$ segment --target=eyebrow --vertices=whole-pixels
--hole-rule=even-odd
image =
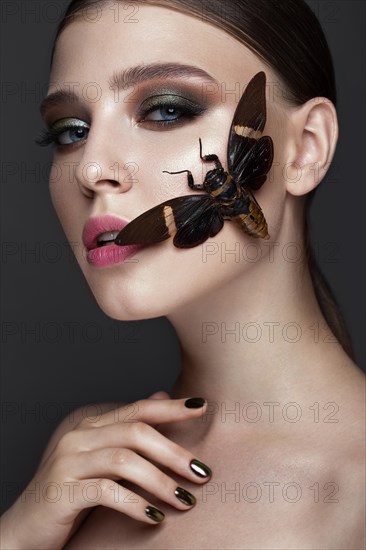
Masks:
[[[147,65],[140,65],[119,71],[115,71],[112,76],[108,81],[108,83],[111,89],[124,90],[148,80],[160,79],[197,77],[219,86],[219,82],[203,69],[195,66],[176,63],[154,63]],[[79,99],[78,95],[72,90],[59,90],[50,94],[43,99],[40,105],[40,112],[43,117],[50,107],[69,102],[77,102]]]
[[[46,112],[50,107],[60,105],[58,104],[76,102],[78,101],[78,97],[73,91],[69,90],[60,90],[50,94],[43,99],[40,105],[40,112],[43,117]]]
[[[155,64],[144,65],[140,65],[120,71],[115,72],[109,82],[110,88],[115,89],[122,90],[141,83],[147,80],[158,79],[197,77],[209,81],[218,85],[218,81],[212,77],[209,73],[200,68],[195,66],[176,63],[153,63]]]

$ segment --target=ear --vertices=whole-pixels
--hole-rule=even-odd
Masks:
[[[327,172],[334,155],[338,138],[338,125],[336,109],[331,101],[324,97],[317,97],[294,109],[290,115],[293,133],[288,151],[287,162],[284,172],[287,191],[293,195],[304,195],[315,189]]]

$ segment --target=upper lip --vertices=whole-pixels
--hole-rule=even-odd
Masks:
[[[103,233],[110,231],[121,231],[129,222],[122,219],[116,216],[110,215],[100,216],[91,218],[87,221],[84,227],[82,235],[82,239],[85,247],[89,250],[97,247],[98,237]]]

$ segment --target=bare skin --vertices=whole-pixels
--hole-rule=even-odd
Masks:
[[[104,313],[121,320],[167,316],[177,332],[182,350],[182,371],[169,396],[159,393],[141,421],[154,431],[154,440],[159,442],[159,457],[147,459],[169,477],[163,479],[145,463],[129,481],[121,461],[107,479],[115,480],[167,514],[159,526],[144,518],[141,503],[118,509],[110,502],[68,517],[68,526],[62,531],[58,517],[59,538],[45,548],[182,548],[361,549],[364,545],[364,482],[365,376],[337,344],[318,307],[306,263],[292,260],[294,251],[303,250],[302,231],[303,197],[319,184],[333,158],[338,134],[337,115],[330,101],[312,100],[297,108],[286,103],[276,85],[274,100],[268,102],[266,133],[274,140],[275,158],[271,177],[256,195],[269,225],[272,248],[252,239],[228,222],[216,237],[206,242],[211,248],[175,249],[170,241],[139,251],[136,264],[127,262],[101,270],[88,264],[81,243],[82,228],[90,216],[111,213],[130,220],[156,204],[172,197],[190,193],[185,178],[161,173],[165,170],[191,169],[196,182],[208,168],[198,161],[198,137],[202,138],[205,153],[216,153],[225,165],[228,129],[239,97],[222,93],[239,83],[241,91],[257,71],[265,70],[268,82],[279,83],[273,71],[243,45],[219,29],[182,14],[157,7],[140,6],[138,24],[128,25],[114,21],[112,10],[105,10],[100,20],[92,24],[77,19],[66,28],[58,41],[51,78],[53,86],[76,81],[83,90],[89,82],[99,82],[103,96],[96,102],[82,100],[78,109],[66,104],[49,109],[44,118],[50,124],[67,115],[90,122],[88,140],[55,153],[55,162],[64,167],[66,161],[78,163],[72,183],[65,167],[59,178],[51,178],[50,189],[54,205],[69,241],[81,245],[73,249],[85,277]],[[196,65],[224,84],[209,96],[205,114],[168,130],[157,127],[154,118],[140,122],[135,115],[138,104],[162,87],[181,86],[181,80],[151,82],[137,90],[133,104],[127,102],[131,89],[122,90],[118,102],[107,81],[115,70],[161,61]],[[76,477],[77,454],[96,445],[94,434],[76,419],[72,426],[73,438],[64,438],[71,425],[64,423],[47,450],[37,475],[45,482],[57,473]],[[41,528],[31,505],[8,511],[5,525],[15,525],[15,518],[28,517],[28,537],[32,526],[36,549]],[[195,495],[198,503],[190,509],[176,504],[163,488],[175,482]],[[188,412],[170,408],[170,399],[182,399],[199,395],[209,401],[204,409]],[[197,457],[214,471],[211,480],[197,480],[185,470],[189,458]],[[139,184],[127,184],[123,171],[118,178],[110,166],[132,162],[139,166]],[[98,424],[98,449],[117,446],[103,428],[104,421],[115,429],[114,419],[107,411]],[[148,438],[130,438],[125,424],[120,425],[121,447],[132,450],[140,442],[146,457],[149,452]],[[96,479],[107,475],[99,465],[88,460],[79,473],[80,479]],[[178,445],[172,466],[163,463],[171,441]],[[81,168],[88,163],[98,163],[102,173],[95,177]],[[48,527],[51,541],[56,512],[49,506]],[[202,91],[203,81],[189,76],[184,81]],[[143,485],[144,473],[156,482],[157,491]],[[230,253],[239,243],[240,259]],[[301,167],[300,177],[294,177],[294,165]],[[24,548],[15,538],[13,548]]]

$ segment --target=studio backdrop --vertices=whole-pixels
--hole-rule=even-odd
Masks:
[[[48,177],[52,159],[52,150],[38,147],[34,142],[43,127],[38,106],[47,92],[51,49],[56,28],[68,0],[2,0],[1,5],[1,152],[1,360],[1,402],[2,460],[1,505],[3,511],[10,505],[31,478],[50,435],[65,415],[80,405],[104,402],[130,402],[160,389],[169,391],[179,371],[179,345],[173,328],[165,318],[131,322],[119,322],[107,317],[97,305],[78,266],[51,204],[48,189]],[[364,368],[365,192],[365,2],[357,0],[309,0],[325,31],[334,60],[337,83],[340,136],[332,167],[318,189],[311,211],[312,240],[316,257],[340,305],[353,341],[358,364]]]

